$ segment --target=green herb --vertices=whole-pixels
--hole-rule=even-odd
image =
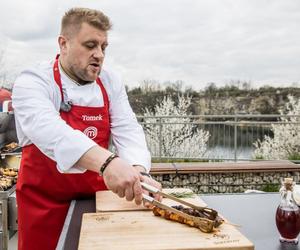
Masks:
[[[169,194],[177,198],[191,198],[195,197],[195,193],[191,192],[173,192],[169,193]]]

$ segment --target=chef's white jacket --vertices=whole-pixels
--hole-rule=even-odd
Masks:
[[[53,61],[39,64],[22,72],[16,81],[13,87],[12,99],[15,116],[17,134],[20,146],[28,145],[33,143],[46,155],[53,160],[57,162],[57,167],[60,172],[67,172],[74,173],[85,171],[79,166],[74,165],[85,152],[95,145],[94,141],[90,139],[80,131],[72,128],[61,118],[59,112],[61,101],[61,94],[58,86],[54,80],[53,71]],[[151,157],[146,145],[145,137],[142,128],[138,123],[129,103],[125,88],[120,79],[115,73],[110,70],[103,68],[100,75],[100,78],[107,92],[109,99],[109,109],[111,121],[111,127],[112,141],[119,156],[130,164],[135,165],[143,165],[149,172],[151,163]],[[60,70],[65,101],[70,101],[75,105],[95,107],[102,107],[104,103],[100,87],[96,82],[82,86],[78,86],[66,76],[62,70]]]

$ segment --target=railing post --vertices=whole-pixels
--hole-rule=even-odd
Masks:
[[[236,163],[237,159],[237,114],[235,114],[234,123],[235,121],[234,128],[234,160]]]
[[[162,152],[162,119],[160,116],[159,121],[159,158],[161,162]]]

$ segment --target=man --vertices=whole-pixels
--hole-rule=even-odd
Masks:
[[[149,177],[150,164],[150,155],[146,146],[144,134],[129,104],[125,89],[118,77],[110,71],[102,69],[105,51],[108,44],[107,33],[111,26],[109,19],[100,11],[81,8],[74,8],[66,12],[62,20],[61,31],[58,41],[60,49],[60,54],[53,62],[40,64],[34,68],[23,71],[16,81],[13,90],[13,105],[15,113],[17,132],[20,144],[23,148],[20,174],[17,185],[18,219],[19,226],[18,241],[18,249],[55,249],[68,209],[71,200],[93,195],[98,190],[110,189],[120,197],[124,197],[129,201],[134,200],[136,204],[141,204],[143,191],[140,182],[144,181],[161,189],[161,185]],[[107,149],[110,136],[116,148],[117,156]]]

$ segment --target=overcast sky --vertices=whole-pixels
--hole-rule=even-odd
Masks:
[[[300,85],[300,0],[90,0],[86,1],[80,0],[69,1],[53,0],[19,0],[0,0],[0,53],[2,52],[2,64],[0,72],[4,73],[12,79],[22,69],[38,60],[51,60],[58,51],[57,38],[60,28],[60,20],[65,11],[72,7],[87,7],[100,9],[110,17],[113,24],[113,29],[109,34],[109,45],[106,56],[105,63],[118,71],[127,85],[131,87],[136,86],[143,80],[156,80],[160,82],[182,80],[186,86],[191,86],[196,89],[204,88],[209,82],[215,82],[219,87],[233,80],[251,81],[253,88],[265,85],[281,86]]]

